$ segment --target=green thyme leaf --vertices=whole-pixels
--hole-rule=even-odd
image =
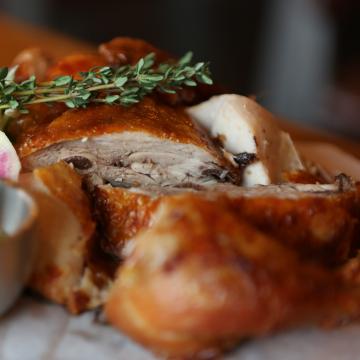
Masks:
[[[8,74],[9,70],[9,69],[5,67],[1,67],[0,70],[0,80],[4,80]]]
[[[183,66],[189,64],[191,62],[193,55],[194,54],[190,51],[186,53],[178,62],[179,65]]]
[[[75,108],[76,106],[73,99],[69,99],[65,101],[66,106],[70,108]]]
[[[12,83],[10,85],[6,86],[3,90],[3,94],[8,95],[12,94],[16,89],[17,88],[16,84]]]
[[[144,62],[143,69],[149,69],[154,65],[155,59],[155,55],[154,53],[150,53],[144,57]]]
[[[105,102],[108,104],[111,104],[118,100],[121,97],[118,95],[109,95],[105,98]]]
[[[114,82],[116,87],[121,88],[128,80],[129,79],[125,76],[121,76],[117,78]]]
[[[135,74],[139,74],[144,66],[145,63],[144,58],[141,58],[136,65],[135,71],[137,73]]]
[[[9,101],[9,108],[13,109],[14,110],[18,108],[20,104],[18,104],[20,103],[16,100],[13,99]]]
[[[69,84],[72,79],[72,77],[70,76],[63,76],[59,77],[53,80],[54,84],[57,86],[63,86]]]

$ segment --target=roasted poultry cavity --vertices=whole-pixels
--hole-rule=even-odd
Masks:
[[[309,172],[303,164],[290,138],[272,123],[272,116],[252,100],[234,95],[219,96],[197,105],[220,92],[218,86],[202,86],[195,88],[186,88],[174,95],[154,94],[133,107],[92,105],[85,109],[68,110],[63,104],[29,106],[30,113],[11,123],[8,129],[13,138],[24,169],[20,181],[37,197],[43,220],[39,223],[40,253],[29,286],[47,298],[64,305],[74,314],[105,305],[108,320],[125,333],[162,356],[173,358],[212,358],[248,337],[260,336],[294,326],[356,319],[359,314],[358,261],[356,255],[360,239],[360,186],[343,176],[331,184],[317,184],[326,180]],[[18,55],[19,80],[35,72],[39,79],[48,80],[60,75],[75,75],[94,66],[133,64],[150,52],[157,53],[157,61],[174,61],[173,57],[142,40],[127,38],[117,38],[99,47],[98,53],[70,55],[55,62],[38,50],[29,50],[31,56]],[[243,187],[238,185],[268,184],[275,181],[284,183],[263,186]],[[307,180],[309,184],[295,184]],[[285,183],[289,179],[296,183]]]

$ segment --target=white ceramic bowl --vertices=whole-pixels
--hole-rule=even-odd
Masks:
[[[33,234],[34,223],[37,215],[37,208],[31,197],[24,191],[14,185],[0,181],[0,227],[8,236],[4,239],[0,239],[0,315],[4,313],[14,302],[19,295],[27,280],[30,273],[35,254],[35,240]]]

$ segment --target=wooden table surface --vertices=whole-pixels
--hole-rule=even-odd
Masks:
[[[73,39],[59,34],[44,28],[37,28],[31,25],[23,23],[19,21],[0,14],[0,67],[9,64],[13,58],[18,52],[27,47],[40,47],[57,57],[73,52],[90,51],[94,50],[93,46],[84,42]],[[334,143],[343,149],[355,155],[360,158],[360,144],[351,140],[318,130],[310,129],[288,121],[280,121],[282,127],[292,135],[295,140],[304,141],[322,141]]]

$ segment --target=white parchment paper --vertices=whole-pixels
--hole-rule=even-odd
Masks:
[[[95,321],[94,313],[87,313],[76,317],[68,315],[64,309],[58,306],[42,302],[29,297],[23,297],[14,308],[0,323],[0,360],[131,360],[155,360],[152,355],[110,327],[100,324]],[[225,360],[353,360],[360,359],[360,325],[352,325],[339,329],[324,331],[316,329],[304,329],[287,332],[255,341],[251,341],[240,345],[236,351],[226,356]]]

